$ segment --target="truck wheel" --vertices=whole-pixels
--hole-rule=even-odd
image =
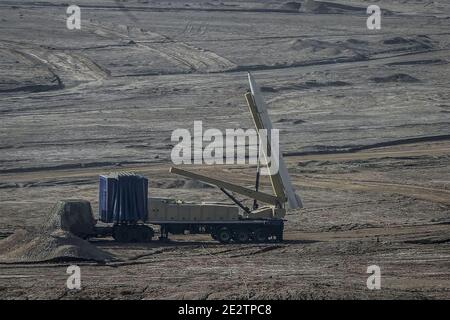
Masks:
[[[127,227],[119,226],[115,226],[113,230],[113,238],[118,242],[125,243],[130,242],[131,238],[129,233]]]
[[[239,243],[245,243],[249,242],[250,237],[247,231],[245,230],[240,230],[236,231],[233,237],[234,240]]]
[[[230,242],[232,237],[231,233],[229,229],[224,227],[225,228],[221,228],[217,233],[217,240],[221,242],[222,243],[228,243]]]
[[[154,235],[154,230],[150,227],[143,225],[145,226],[141,226],[141,228],[142,242],[151,242]]]
[[[268,240],[268,236],[267,232],[263,229],[257,229],[254,233],[254,234],[253,238],[255,242],[261,243],[269,241]]]
[[[129,238],[128,242],[133,243],[143,242],[142,241],[143,237],[143,233],[141,228],[138,226],[128,226],[127,229],[128,236]]]
[[[117,241],[122,243],[145,242],[150,242],[154,234],[153,228],[143,225],[136,225],[134,226],[115,226],[113,229],[113,238]]]

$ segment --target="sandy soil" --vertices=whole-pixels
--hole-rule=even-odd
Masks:
[[[40,226],[57,199],[80,198],[90,200],[97,211],[97,175],[116,170],[133,170],[149,177],[152,196],[166,196],[192,201],[227,201],[220,190],[189,187],[182,178],[169,174],[172,129],[180,128],[193,129],[193,120],[203,120],[204,128],[249,128],[253,125],[242,95],[247,91],[246,70],[251,70],[261,85],[275,125],[279,130],[288,168],[306,208],[288,213],[286,225],[286,241],[280,244],[221,245],[204,236],[173,237],[173,242],[129,245],[118,244],[109,239],[93,240],[93,244],[117,257],[118,261],[102,264],[82,262],[82,291],[66,290],[66,264],[0,264],[0,298],[103,298],[146,299],[169,298],[267,298],[271,299],[330,298],[450,298],[450,82],[449,71],[450,31],[450,5],[443,1],[376,1],[385,12],[381,31],[369,31],[365,26],[367,1],[334,1],[300,12],[302,1],[219,2],[181,1],[160,2],[79,0],[82,11],[82,30],[70,31],[65,28],[65,5],[59,1],[0,1],[0,236],[5,237],[18,228]],[[254,166],[222,166],[194,168],[246,186],[254,185]],[[372,291],[366,287],[368,265],[379,265],[382,273],[382,290]],[[263,180],[263,190],[270,191],[268,182]]]

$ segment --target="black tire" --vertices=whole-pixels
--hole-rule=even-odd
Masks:
[[[233,239],[234,240],[239,243],[246,243],[250,241],[250,236],[247,230],[238,230],[234,232]]]
[[[232,234],[230,230],[228,228],[224,227],[220,229],[219,229],[217,233],[217,240],[222,243],[226,243],[225,244],[230,242],[232,238]]]
[[[113,232],[113,237],[115,241],[123,243],[126,243],[131,241],[131,238],[129,233],[126,227],[116,226],[118,227],[114,227]]]
[[[263,243],[268,241],[268,234],[266,230],[262,229],[256,229],[253,235],[253,240],[258,243]]]
[[[147,226],[141,225],[134,226],[118,226],[114,227],[113,232],[113,237],[116,241],[126,243],[150,242],[154,234],[153,229]]]
[[[143,225],[139,227],[140,231],[139,233],[140,235],[140,241],[143,242],[148,242],[152,241],[153,235],[154,237],[154,232],[152,228],[144,225]]]
[[[128,235],[129,241],[127,242],[133,243],[137,243],[142,241],[143,236],[141,228],[137,226],[128,226],[126,228]]]

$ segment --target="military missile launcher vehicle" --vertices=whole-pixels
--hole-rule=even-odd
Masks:
[[[267,163],[271,162],[271,167],[279,170],[269,170],[269,177],[274,195],[259,191],[260,165],[256,173],[255,189],[246,188],[227,181],[172,167],[169,172],[192,179],[201,181],[219,188],[235,205],[218,203],[189,203],[178,200],[152,197],[148,198],[148,180],[142,176],[124,173],[100,177],[99,206],[99,220],[106,224],[105,226],[95,226],[95,236],[112,235],[115,240],[122,242],[141,242],[150,241],[154,235],[154,226],[159,226],[160,240],[167,240],[169,234],[210,234],[212,238],[223,243],[236,242],[240,243],[253,242],[282,241],[286,209],[297,209],[302,207],[300,197],[295,193],[279,147],[277,157],[271,156],[270,138],[262,137],[262,132],[267,132],[273,129],[266,106],[258,86],[249,72],[250,92],[246,93],[245,97],[260,141],[266,141],[265,145],[259,148]],[[254,200],[251,209],[242,203],[234,194],[238,194]]]

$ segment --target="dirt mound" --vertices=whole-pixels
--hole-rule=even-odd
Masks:
[[[183,188],[188,189],[203,189],[212,188],[214,187],[210,185],[197,180],[187,180],[184,185]]]
[[[392,45],[401,44],[406,44],[412,42],[410,41],[412,40],[401,37],[393,37],[395,38],[390,38],[383,41],[384,44]]]
[[[395,74],[390,76],[382,77],[376,77],[369,79],[372,81],[378,83],[401,82],[399,83],[413,83],[420,82],[420,80],[406,74]]]
[[[61,229],[70,232],[75,235],[84,238],[95,233],[95,221],[92,212],[91,206],[89,202],[84,200],[62,200],[57,202],[49,214],[46,220],[47,221],[44,226],[44,230],[51,232],[54,230]]]
[[[213,188],[211,185],[195,180],[171,179],[170,180],[160,181],[157,182],[155,187],[163,189],[175,189],[179,188],[188,189],[198,189],[209,188]]]
[[[154,180],[149,182],[151,188],[168,189],[172,189],[181,188],[184,184],[184,180],[180,179],[165,179],[163,180],[158,181]]]
[[[290,1],[292,2],[287,2],[282,4],[279,8],[283,10],[299,11],[300,7],[301,9],[302,4],[298,2],[296,2]]]
[[[44,262],[79,261],[81,260],[103,262],[113,260],[112,255],[97,248],[88,242],[74,235],[69,232],[58,229],[51,232],[41,232],[26,230],[18,230],[12,235],[0,242],[0,263],[21,263]]]
[[[347,86],[351,84],[343,81],[323,81],[309,80],[304,82],[296,84],[288,84],[284,85],[282,84],[275,86],[265,86],[261,87],[261,92],[276,92],[294,90],[305,90],[317,88],[337,87]],[[296,124],[303,122],[293,123]]]
[[[353,13],[358,12],[365,14],[367,10],[364,8],[356,7],[342,4],[310,0],[305,0],[303,4],[300,9],[300,12],[310,13],[323,14]]]
[[[428,36],[418,35],[420,36],[408,37],[401,37],[399,36],[382,40],[382,44],[392,47],[396,48],[398,47],[407,49],[412,50],[425,50],[432,49],[434,46],[433,42]]]
[[[344,41],[348,43],[348,44],[359,45],[366,45],[366,47],[369,43],[368,41],[364,40],[357,39],[351,38],[348,39]]]
[[[414,244],[439,244],[450,243],[450,237],[447,233],[447,235],[431,235],[416,239],[410,240],[406,240],[405,243]]]
[[[367,54],[368,50],[368,42],[359,41],[354,39],[350,39],[346,41],[339,41],[335,42],[325,41],[310,39],[296,39],[289,42],[289,47],[294,50],[298,51],[305,55],[310,55],[313,57],[323,57],[352,56],[359,56]]]
[[[304,123],[307,121],[300,119],[292,119],[286,118],[282,118],[274,122],[279,123],[285,123],[300,124]]]
[[[390,63],[386,64],[389,66],[399,66],[418,65],[428,65],[441,64],[445,64],[449,63],[445,60],[441,59],[427,59],[423,60],[405,61],[402,61]]]
[[[84,200],[62,200],[57,202],[49,214],[45,224],[41,228],[34,230],[19,230],[0,242],[0,262],[5,263],[24,263],[54,261],[67,261],[82,260],[104,262],[114,259],[112,255],[97,248],[79,237],[87,237],[95,233],[95,221],[92,214],[92,210],[89,202]]]

